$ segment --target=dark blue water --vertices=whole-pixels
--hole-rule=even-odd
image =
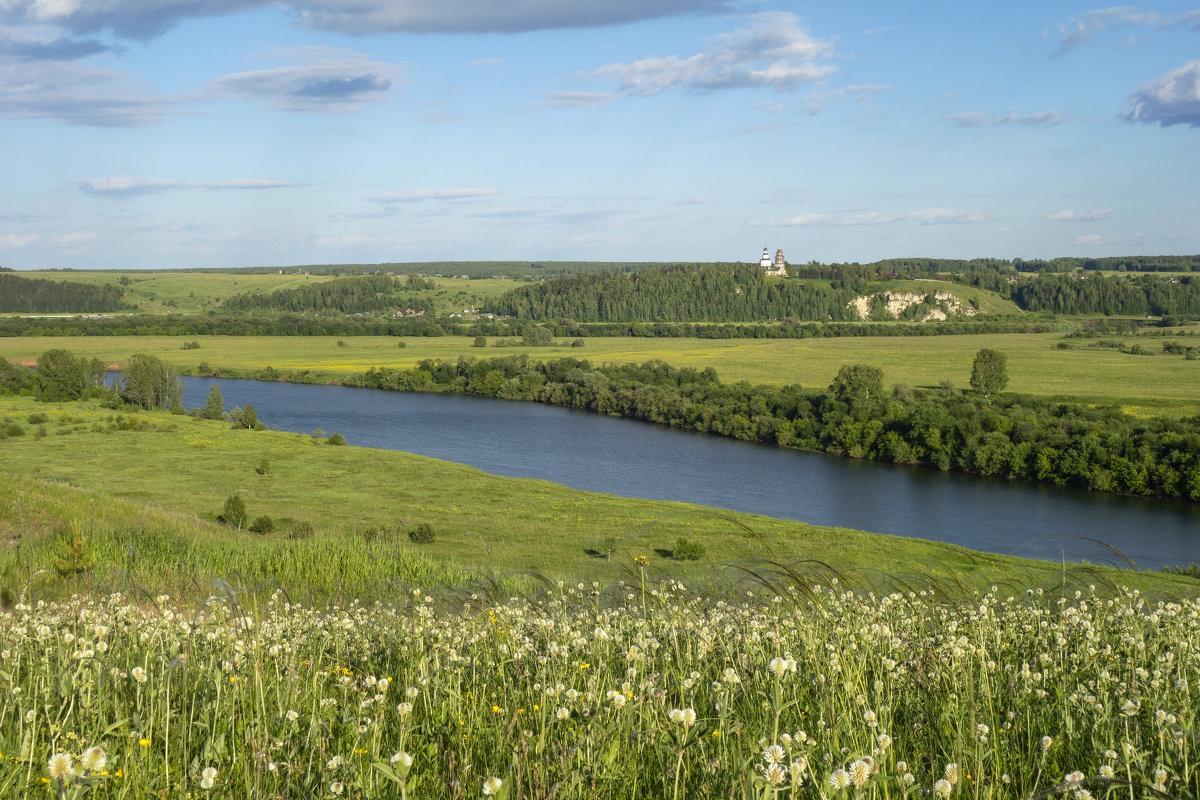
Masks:
[[[252,403],[260,419],[273,428],[310,433],[317,429],[341,433],[351,445],[406,451],[473,466],[493,474],[544,479],[580,489],[624,496],[681,501],[813,523],[948,542],[983,551],[1049,559],[1125,565],[1124,561],[1091,538],[1114,546],[1144,569],[1200,561],[1200,504],[1087,493],[1083,491],[848,459],[743,442],[537,404],[477,398],[237,380],[185,378],[185,404],[188,408],[203,406],[211,384],[219,383],[227,409]]]

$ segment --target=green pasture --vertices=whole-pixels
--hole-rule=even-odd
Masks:
[[[540,361],[564,357],[585,358],[597,363],[638,363],[657,358],[677,367],[715,368],[722,380],[780,385],[794,382],[811,389],[826,388],[843,364],[860,363],[883,368],[886,385],[901,383],[916,387],[936,387],[945,380],[963,389],[968,385],[974,356],[981,347],[994,348],[1008,355],[1009,391],[1033,396],[1075,398],[1086,402],[1117,403],[1136,414],[1187,414],[1200,412],[1200,362],[1162,353],[1158,337],[1128,338],[1151,351],[1151,355],[1131,355],[1112,348],[1089,347],[1093,340],[1068,340],[1060,333],[899,337],[850,337],[819,339],[586,338],[581,349],[562,338],[552,347],[523,347],[517,338],[491,338],[486,348],[474,347],[472,337],[79,337],[20,337],[0,339],[0,357],[32,364],[39,354],[54,347],[119,365],[137,351],[156,355],[184,371],[196,372],[201,363],[226,371],[273,367],[280,370],[308,370],[330,380],[373,367],[411,367],[425,359],[479,358],[523,354]],[[181,350],[183,342],[199,341],[198,350]],[[1072,346],[1068,349],[1057,348],[1060,341]]]
[[[726,565],[816,559],[848,575],[959,581],[979,585],[1016,579],[1034,583],[1055,579],[1062,565],[973,552],[951,545],[822,527],[671,502],[627,499],[569,489],[549,482],[492,476],[473,468],[405,453],[334,445],[304,434],[234,430],[226,423],[156,412],[119,413],[89,403],[45,404],[23,396],[0,398],[0,424],[17,423],[25,433],[0,440],[0,540],[23,548],[0,547],[0,575],[10,587],[18,575],[49,569],[56,535],[77,522],[104,555],[103,580],[116,582],[128,561],[142,584],[180,588],[222,574],[277,580],[296,591],[375,583],[407,576],[439,582],[530,571],[553,578],[598,580],[607,583],[626,577],[634,556],[646,555],[656,569],[705,581]],[[216,523],[228,495],[243,496],[250,520],[260,515],[309,523],[313,537],[292,540],[283,532],[260,535]],[[1188,587],[1187,580],[1104,569],[1099,580],[1115,580]],[[668,555],[680,536],[704,544],[708,557],[698,562],[673,561]],[[438,536],[431,544],[411,545],[406,533],[422,522],[432,525]],[[27,422],[36,412],[48,416],[45,422]]]
[[[124,289],[126,302],[137,307],[143,313],[183,313],[196,314],[219,308],[220,301],[233,295],[246,293],[261,294],[332,280],[337,275],[296,274],[296,268],[284,268],[284,275],[277,272],[248,274],[227,272],[63,271],[21,271],[19,277],[104,285],[117,285]],[[498,296],[520,284],[516,281],[505,279],[472,280],[449,278],[434,278],[440,288],[435,292],[439,314],[460,313],[467,308],[476,308],[487,299]]]

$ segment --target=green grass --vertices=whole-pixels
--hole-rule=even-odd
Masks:
[[[572,490],[550,482],[496,477],[472,468],[405,453],[329,445],[304,434],[234,430],[225,423],[157,412],[119,415],[90,404],[38,404],[28,398],[0,397],[0,423],[17,422],[27,433],[3,441],[0,536],[22,536],[24,551],[36,567],[21,567],[10,548],[0,551],[0,572],[11,587],[18,571],[48,570],[55,535],[75,522],[85,526],[103,557],[105,586],[117,582],[127,549],[122,540],[137,531],[142,549],[167,555],[142,557],[142,582],[155,586],[204,582],[220,572],[277,580],[298,592],[337,584],[378,585],[405,575],[404,559],[413,559],[413,579],[512,574],[526,570],[556,578],[614,581],[627,574],[632,556],[647,555],[655,568],[697,580],[712,577],[715,566],[815,558],[850,574],[961,580],[974,586],[1021,577],[1036,584],[1058,579],[1062,565],[974,552],[952,545],[816,526],[677,503],[630,499]],[[282,532],[262,537],[215,523],[227,496],[242,495],[251,519],[260,515],[306,521],[317,531],[312,539],[296,542]],[[1097,569],[1101,581],[1147,581],[1146,586],[1193,587],[1189,578]],[[703,562],[678,562],[665,557],[681,536],[702,544],[709,554]],[[406,533],[424,522],[437,531],[436,542],[413,548]],[[44,437],[26,419],[36,411],[48,415]],[[612,548],[612,561],[594,554]],[[271,466],[265,475],[257,470],[265,459]]]
[[[246,274],[223,272],[156,272],[23,271],[17,274],[22,277],[120,286],[125,292],[125,301],[144,313],[200,313],[218,308],[221,300],[236,294],[262,294],[332,280],[336,275],[297,275],[293,269],[285,269],[285,273]],[[435,278],[438,288],[434,295],[439,314],[460,313],[467,308],[473,308],[521,284],[509,279],[489,279],[471,280],[447,278]],[[127,284],[120,284],[121,279],[129,280]]]
[[[597,362],[625,363],[659,359],[677,367],[714,367],[722,380],[770,384],[797,383],[809,389],[824,389],[844,364],[861,363],[883,368],[885,383],[931,388],[947,380],[959,387],[967,387],[974,357],[979,348],[990,347],[1008,355],[1009,391],[1039,397],[1077,398],[1085,402],[1117,403],[1138,414],[1192,414],[1200,412],[1200,362],[1162,353],[1158,337],[1137,338],[1155,355],[1128,355],[1112,349],[1087,348],[1088,340],[1066,340],[1061,333],[909,337],[849,337],[826,339],[731,339],[588,338],[584,348],[572,348],[564,338],[555,347],[473,347],[473,337],[339,337],[307,337],[20,337],[0,339],[0,357],[32,364],[40,353],[55,347],[118,365],[135,352],[149,352],[184,370],[195,370],[201,362],[224,369],[310,370],[330,380],[375,366],[412,367],[425,358],[448,359],[526,354],[535,359],[584,358]],[[200,341],[200,350],[180,350],[184,341]],[[1063,350],[1055,346],[1065,340],[1076,346]]]

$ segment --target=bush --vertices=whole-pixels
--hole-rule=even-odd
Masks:
[[[571,343],[571,348],[581,348],[585,346],[584,339],[580,338],[575,338]]]
[[[226,499],[222,513],[219,517],[220,522],[232,527],[240,528],[244,527],[247,519],[247,514],[245,502],[241,496],[237,494],[233,494]]]
[[[19,424],[15,422],[0,425],[0,438],[14,437],[24,435],[25,431]]]
[[[332,434],[325,440],[327,444],[335,446],[342,446],[346,444],[344,437],[339,433],[334,433]]]
[[[255,472],[260,475],[269,475],[271,468],[269,460],[265,458],[263,458],[255,469]]]
[[[397,343],[397,347],[400,348],[406,348],[406,343],[402,340]]]
[[[292,518],[286,517],[280,519],[276,524],[277,529],[283,531],[287,539],[294,540],[311,538],[314,534],[314,529],[310,522],[303,520],[296,520]]]
[[[425,544],[432,543],[436,538],[436,533],[429,523],[420,523],[417,528],[408,532],[408,537],[413,543],[420,544]]]
[[[343,348],[347,346],[345,341],[343,340],[338,340],[337,343],[337,347],[342,348]]]
[[[40,412],[36,412],[29,415],[27,419],[29,424],[39,424],[49,422],[49,417],[44,413]]]
[[[703,558],[708,554],[703,544],[688,539],[684,537],[679,537],[676,542],[671,552],[671,557],[676,560],[686,561],[699,560]]]
[[[275,524],[272,518],[267,515],[261,515],[255,519],[248,529],[251,531],[260,534],[269,534],[275,532]]]
[[[487,336],[475,336],[473,342],[473,347],[487,347]]]

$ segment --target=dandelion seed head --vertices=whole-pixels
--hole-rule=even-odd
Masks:
[[[482,789],[482,793],[486,796],[490,796],[498,794],[503,785],[502,779],[493,776],[488,778],[483,782]]]
[[[62,781],[71,776],[73,772],[74,766],[73,760],[70,754],[60,752],[51,756],[47,764],[47,770],[51,780]]]

